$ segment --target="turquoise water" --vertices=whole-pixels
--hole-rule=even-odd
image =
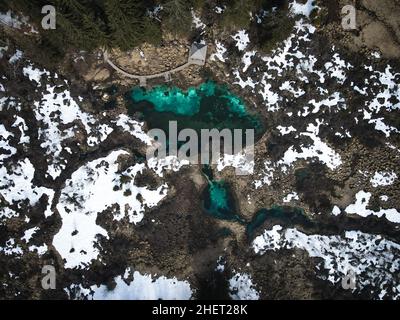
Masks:
[[[300,208],[287,207],[281,206],[274,206],[270,209],[266,209],[264,208],[256,212],[252,220],[247,224],[246,231],[248,237],[251,238],[256,229],[261,226],[268,219],[274,219],[278,221],[276,222],[284,227],[287,226],[300,225],[309,228],[313,226],[313,222],[306,216],[304,210]]]
[[[222,180],[214,180],[213,178],[212,171],[209,166],[203,166],[202,171],[206,178],[207,178],[208,184],[204,191],[203,196],[204,209],[206,213],[218,219],[236,221],[243,223],[245,222],[240,216],[236,208],[235,201],[231,188],[229,184]]]
[[[206,213],[218,219],[234,221],[246,225],[246,235],[251,239],[255,231],[265,223],[268,219],[273,220],[284,227],[287,226],[300,225],[309,228],[313,227],[313,223],[306,215],[303,209],[283,206],[273,206],[269,209],[264,208],[257,211],[251,221],[247,221],[242,218],[238,209],[237,208],[233,192],[229,184],[223,180],[217,180],[214,178],[212,170],[210,166],[202,166],[202,174],[206,177],[208,184],[203,193],[203,199],[204,209]]]
[[[283,206],[274,206],[268,210],[264,208],[256,212],[256,213],[251,221],[246,221],[241,217],[239,212],[235,205],[235,200],[229,184],[222,180],[209,180],[208,186],[205,190],[203,197],[204,201],[204,209],[206,213],[218,219],[234,221],[246,225],[246,233],[248,238],[252,238],[254,232],[268,220],[275,220],[275,224],[279,224],[285,227],[291,227],[295,225],[300,225],[306,228],[313,228],[313,223],[305,214],[303,209]]]
[[[178,88],[175,87],[169,88],[165,86],[160,86],[148,91],[142,88],[137,88],[133,89],[131,94],[133,101],[137,102],[146,101],[152,103],[156,112],[171,112],[179,115],[192,116],[199,112],[201,97],[199,92],[202,92],[206,97],[211,95],[215,92],[205,91],[202,85],[198,90],[194,88],[189,88],[187,92],[184,92]]]
[[[139,114],[146,123],[150,129],[156,128],[163,129],[167,134],[169,121],[177,121],[178,125],[178,131],[187,128],[191,128],[195,130],[199,133],[201,129],[211,129],[215,128],[221,130],[226,128],[231,129],[255,129],[255,135],[257,139],[264,131],[264,125],[258,115],[250,113],[246,107],[243,100],[228,90],[226,86],[217,84],[212,81],[208,81],[196,87],[192,87],[185,91],[176,87],[158,86],[148,90],[138,87],[134,88],[130,93],[129,99],[128,110],[129,114]]]
[[[241,220],[236,212],[233,198],[228,184],[222,180],[217,181],[211,181],[206,189],[206,193],[204,199],[204,208],[206,212],[216,218],[226,220]]]

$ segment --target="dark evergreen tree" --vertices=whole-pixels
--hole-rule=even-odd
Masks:
[[[147,13],[154,5],[153,1],[139,0],[55,0],[50,1],[44,0],[13,0],[6,3],[3,10],[10,9],[29,17],[37,25],[42,37],[41,42],[56,53],[62,55],[71,48],[89,50],[100,47],[118,47],[124,50],[130,49],[146,41],[153,43],[159,43],[161,39],[160,23],[154,19],[150,19]],[[44,30],[40,27],[43,16],[40,9],[48,3],[56,7],[56,30]]]
[[[192,6],[202,11],[206,7],[200,0],[7,0],[0,5],[3,11],[11,10],[29,17],[37,27],[41,35],[41,42],[49,55],[57,55],[61,57],[70,50],[91,50],[101,47],[113,48],[117,47],[123,50],[131,49],[145,42],[158,45],[162,39],[161,29],[180,36],[190,36],[192,28]],[[217,18],[223,27],[231,29],[247,28],[252,27],[255,43],[267,51],[276,42],[281,40],[292,27],[284,11],[280,17],[269,16],[256,26],[251,17],[265,10],[272,13],[271,8],[287,6],[287,0],[218,0],[208,9],[212,11],[216,4],[225,7],[225,12]],[[56,7],[56,30],[44,30],[40,27],[43,16],[40,8],[49,4]],[[156,17],[148,13],[157,5],[161,5],[163,9]],[[285,32],[280,32],[281,28]]]
[[[163,5],[163,22],[166,29],[170,32],[174,34],[183,35],[187,35],[190,31],[192,23],[191,5],[190,1],[184,0],[167,0]]]
[[[109,45],[113,47],[118,47],[124,50],[137,46],[142,42],[143,37],[146,8],[141,1],[119,0],[104,0],[104,9],[107,20],[107,25],[109,33],[109,38],[110,40]]]

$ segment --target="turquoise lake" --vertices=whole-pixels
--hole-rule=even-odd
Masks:
[[[226,129],[254,129],[256,139],[264,133],[264,124],[258,115],[250,113],[243,100],[228,90],[226,86],[217,84],[212,81],[207,81],[197,87],[192,87],[185,91],[177,87],[157,86],[148,90],[138,87],[134,88],[130,93],[128,99],[128,113],[135,114],[145,121],[150,129],[156,128],[161,129],[168,133],[168,125],[170,121],[177,121],[179,131],[186,128],[190,128],[195,130],[199,133],[201,129],[211,129],[215,128],[219,130]]]

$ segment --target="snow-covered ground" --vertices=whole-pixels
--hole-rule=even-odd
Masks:
[[[123,276],[118,276],[114,278],[116,286],[111,291],[104,285],[98,286],[94,285],[89,288],[84,288],[80,285],[73,285],[65,290],[70,296],[72,292],[75,299],[80,299],[87,298],[95,300],[181,300],[188,300],[192,298],[193,291],[188,281],[182,281],[175,278],[168,278],[163,276],[159,277],[154,277],[148,274],[144,274],[144,275],[137,271],[133,271],[131,268],[127,268]]]
[[[340,281],[352,270],[356,276],[356,286],[359,290],[369,286],[374,294],[375,298],[384,298],[389,291],[393,297],[400,298],[400,286],[397,275],[400,270],[400,245],[377,235],[363,233],[359,231],[348,231],[343,235],[333,236],[311,235],[304,234],[296,229],[283,229],[280,225],[276,225],[270,230],[265,230],[263,234],[255,238],[252,244],[255,253],[260,254],[266,254],[270,250],[276,251],[282,249],[297,249],[304,250],[312,257],[318,258],[322,261],[317,266],[316,271],[318,276],[331,282],[336,283]]]
[[[137,223],[142,220],[145,208],[150,208],[158,204],[166,195],[168,189],[166,185],[161,185],[155,190],[151,190],[145,187],[138,187],[134,185],[135,176],[145,168],[145,164],[137,164],[119,173],[118,157],[129,155],[126,151],[120,150],[111,153],[106,157],[94,160],[74,172],[62,191],[57,208],[62,218],[62,227],[54,237],[53,244],[62,257],[66,260],[65,267],[70,268],[87,265],[98,256],[98,250],[95,246],[97,235],[108,237],[107,231],[96,223],[97,215],[108,209],[113,208],[114,219],[119,220],[127,216],[130,223]],[[139,195],[142,197],[139,202]]]
[[[251,276],[245,273],[236,273],[229,281],[230,297],[234,300],[259,300],[259,294],[255,288],[252,281]]]
[[[351,214],[356,214],[365,217],[373,215],[380,217],[384,216],[388,220],[394,223],[400,223],[400,213],[397,209],[393,208],[389,209],[380,209],[379,211],[375,211],[367,208],[369,204],[372,194],[368,192],[363,191],[359,191],[356,195],[356,199],[355,203],[351,204],[345,209],[346,213]]]

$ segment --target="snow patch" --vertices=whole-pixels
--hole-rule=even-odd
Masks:
[[[230,295],[231,299],[236,300],[259,300],[259,294],[255,288],[252,282],[251,276],[245,273],[236,273],[229,281],[229,285]]]
[[[400,245],[394,242],[385,239],[378,235],[368,234],[357,231],[346,231],[343,237],[339,236],[307,235],[295,229],[283,229],[280,225],[275,225],[272,230],[267,230],[261,235],[255,238],[252,244],[254,252],[258,254],[263,254],[270,250],[291,249],[295,248],[305,250],[310,256],[322,259],[322,262],[317,265],[317,276],[332,283],[337,283],[352,270],[356,275],[356,285],[359,290],[366,288],[372,289],[376,296],[381,298],[385,296],[385,292],[393,291],[393,296],[399,298],[400,292],[396,287],[400,287],[396,275],[400,270]]]

